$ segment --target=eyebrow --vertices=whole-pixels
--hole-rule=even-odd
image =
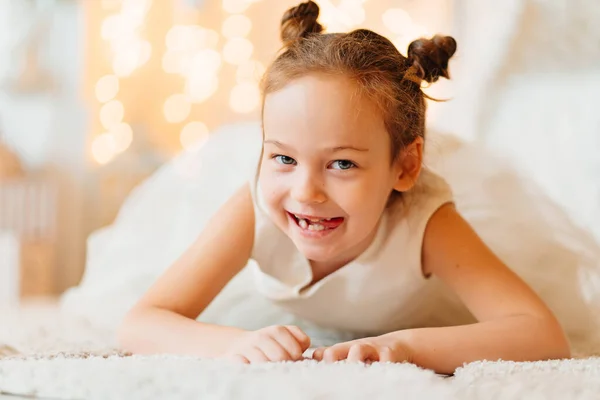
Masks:
[[[367,152],[370,150],[368,149],[355,147],[353,146],[349,146],[346,145],[342,146],[338,146],[325,149],[331,152],[336,152],[344,150],[352,150],[362,152]],[[264,144],[265,143],[273,144],[281,148],[286,149],[291,149],[291,147],[276,140],[265,140]]]

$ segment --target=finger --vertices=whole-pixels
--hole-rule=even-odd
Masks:
[[[304,352],[302,345],[298,340],[291,332],[288,328],[284,328],[282,331],[278,332],[273,335],[273,339],[277,342],[286,353],[289,360],[295,361],[301,359]]]
[[[269,361],[275,362],[280,361],[285,361],[292,360],[292,357],[289,353],[279,341],[274,338],[270,337],[260,343],[260,348],[264,354],[265,354]],[[299,344],[295,342],[295,339],[291,338],[289,339],[295,343],[299,349]]]
[[[388,362],[399,362],[404,360],[396,360],[396,358],[393,351],[390,347],[386,346],[383,346],[378,349],[379,357],[379,362],[383,363]]]
[[[286,326],[286,327],[289,331],[295,338],[300,345],[302,352],[306,351],[310,346],[311,342],[311,341],[310,337],[299,328],[296,326]]]
[[[378,361],[379,358],[377,350],[372,346],[367,344],[353,344],[348,352],[347,361],[352,362],[371,362]]]
[[[261,349],[257,347],[252,347],[244,351],[242,355],[251,363],[265,363],[269,361],[268,357],[267,357]]]
[[[250,361],[245,357],[239,354],[234,354],[229,356],[228,355],[227,360],[228,360],[235,363],[250,364]]]
[[[323,361],[328,362],[335,362],[341,360],[347,359],[348,351],[351,345],[336,345],[325,349],[323,356]]]
[[[319,360],[317,361],[322,361],[324,352],[327,349],[325,348],[326,347],[316,348],[312,355],[312,359]]]

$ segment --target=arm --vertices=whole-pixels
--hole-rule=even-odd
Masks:
[[[570,356],[569,346],[560,326],[551,312],[531,289],[493,254],[468,224],[456,211],[453,205],[444,205],[432,216],[426,229],[423,246],[423,273],[436,275],[456,293],[479,322],[471,325],[403,330],[376,337],[361,339],[315,350],[313,357],[318,360],[333,361],[345,359],[352,361],[410,362],[439,373],[451,374],[464,363],[480,360],[496,360],[500,359],[518,361],[565,358]]]
[[[126,316],[118,332],[118,341],[125,349],[137,353],[175,353],[209,357],[220,356],[225,352],[229,344],[245,331],[239,329],[205,324],[195,320],[223,288],[246,264],[250,256],[254,238],[254,212],[249,188],[246,184],[216,213],[193,244],[152,286]]]
[[[423,367],[446,373],[453,373],[455,369],[465,363],[477,360],[505,360],[524,361],[570,357],[569,346],[559,323],[543,302],[518,276],[503,264],[488,248],[464,219],[458,214],[453,205],[445,205],[434,214],[426,229],[423,246],[423,273],[436,275],[456,293],[479,322],[471,325],[450,327],[417,329],[391,333],[406,344],[412,362]]]

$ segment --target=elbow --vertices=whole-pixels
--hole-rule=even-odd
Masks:
[[[139,312],[132,308],[125,316],[116,330],[116,341],[118,348],[124,351],[135,353],[139,352],[142,349],[139,349],[140,338],[138,334],[139,318],[138,316]]]
[[[540,331],[542,335],[544,335],[546,340],[540,341],[546,343],[546,348],[548,352],[545,358],[548,359],[566,359],[571,358],[571,351],[569,342],[565,333],[558,321],[554,318],[545,319],[544,323],[541,327]]]

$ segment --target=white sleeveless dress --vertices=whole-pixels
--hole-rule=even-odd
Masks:
[[[252,258],[256,263],[252,265],[254,280],[259,293],[278,306],[299,317],[323,327],[343,330],[360,336],[385,333],[401,329],[426,326],[432,323],[432,311],[448,304],[448,293],[444,291],[435,278],[425,278],[422,273],[421,253],[425,228],[432,214],[443,205],[453,201],[451,189],[441,177],[426,169],[421,174],[415,186],[384,211],[372,243],[359,257],[313,284],[313,277],[310,263],[297,249],[290,238],[273,223],[263,202],[258,178],[252,182],[256,227]]]

